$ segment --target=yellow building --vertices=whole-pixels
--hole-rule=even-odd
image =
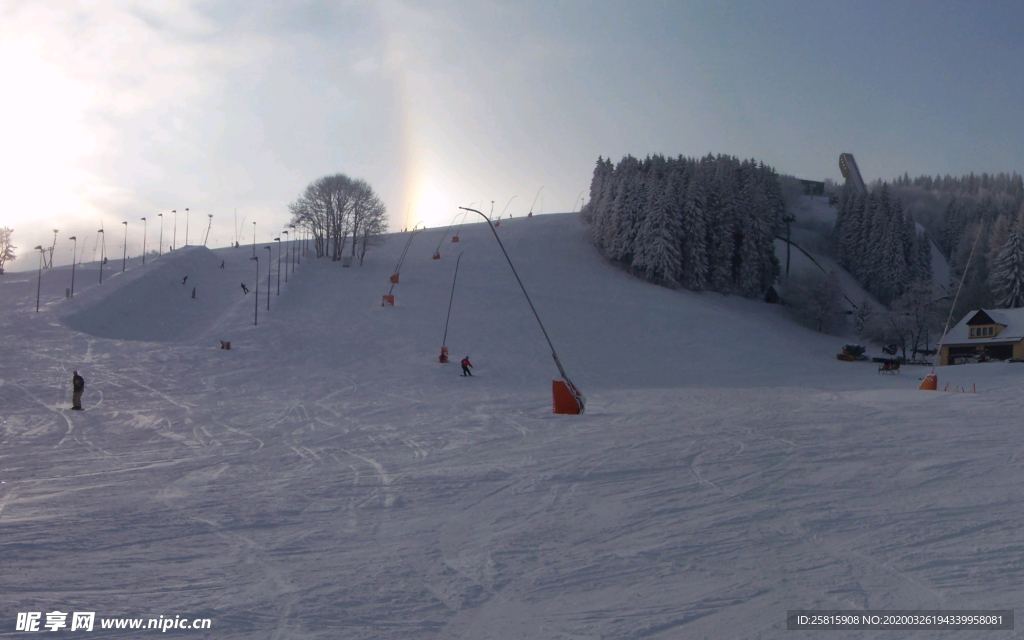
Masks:
[[[1015,309],[981,310],[971,311],[948,333],[941,347],[941,365],[958,364],[988,360],[1024,359],[1024,307]]]

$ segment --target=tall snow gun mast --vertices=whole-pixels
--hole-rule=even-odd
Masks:
[[[854,187],[859,194],[866,194],[867,190],[857,164],[852,154],[848,153],[842,153],[839,158],[839,166],[843,176],[848,182],[852,182]]]
[[[486,221],[498,243],[534,315],[551,350],[552,356],[562,380],[553,380],[554,413],[567,414],[580,414],[584,413],[586,398],[575,386],[568,377],[559,359],[552,343],[534,307],[518,274],[493,225],[486,215],[479,211],[471,208],[458,207],[464,211],[477,213]]]

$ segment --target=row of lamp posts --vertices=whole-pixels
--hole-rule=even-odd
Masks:
[[[288,225],[292,235],[289,247],[289,259],[293,274],[297,263],[301,263],[301,255],[298,248],[293,245],[299,240],[295,225]],[[40,258],[37,282],[37,297],[36,312],[39,311],[41,291],[41,274],[45,250],[40,244],[33,249],[40,251]],[[77,236],[72,236],[67,239],[74,241],[72,261],[72,276],[70,292],[70,298],[74,295],[75,270],[77,259]],[[278,243],[279,250],[277,284],[277,295],[280,295],[281,249],[281,237],[274,238]],[[122,272],[126,271],[127,239],[127,221],[122,221],[125,228],[124,244],[122,266]],[[103,270],[103,262],[105,258],[105,239],[101,244],[99,283],[102,284]],[[143,255],[142,261],[145,265],[146,238],[148,234],[148,223],[146,217],[141,217],[144,224]],[[271,276],[269,266],[269,262],[272,256],[270,246],[266,246],[268,253],[268,289],[267,310],[270,306],[269,298],[270,294]],[[256,222],[254,221],[253,259],[257,264],[257,286],[259,281],[258,258],[255,251],[255,229]],[[162,256],[162,233],[163,213],[160,213],[160,239],[158,256]],[[256,291],[256,315],[254,319],[254,324],[258,324],[258,285]],[[175,215],[175,226],[171,250],[176,242],[176,210],[171,210]],[[186,208],[186,247],[188,243],[188,208]],[[286,265],[285,272],[285,281],[288,282],[288,270]],[[283,234],[289,237],[289,230],[284,230]],[[104,234],[104,229],[99,229],[98,234]],[[211,219],[213,214],[208,214]]]

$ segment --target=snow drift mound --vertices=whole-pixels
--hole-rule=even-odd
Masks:
[[[94,287],[83,294],[76,294],[73,305],[63,317],[64,323],[72,329],[99,337],[126,340],[153,341],[182,341],[198,334],[239,301],[241,293],[235,269],[220,269],[221,259],[206,247],[184,247],[131,271],[113,274],[101,287]],[[192,298],[193,287],[197,297]]]

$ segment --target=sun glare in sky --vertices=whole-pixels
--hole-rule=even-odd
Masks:
[[[45,62],[39,54],[39,49],[45,45],[37,38],[0,38],[0,86],[4,87],[5,98],[0,101],[0,120],[3,124],[3,151],[0,155],[0,193],[5,194],[1,224],[15,224],[22,220],[56,218],[78,213],[81,205],[80,191],[89,183],[89,175],[78,166],[79,160],[94,151],[95,143],[93,136],[81,120],[90,98],[89,89],[68,79],[59,67]]]

